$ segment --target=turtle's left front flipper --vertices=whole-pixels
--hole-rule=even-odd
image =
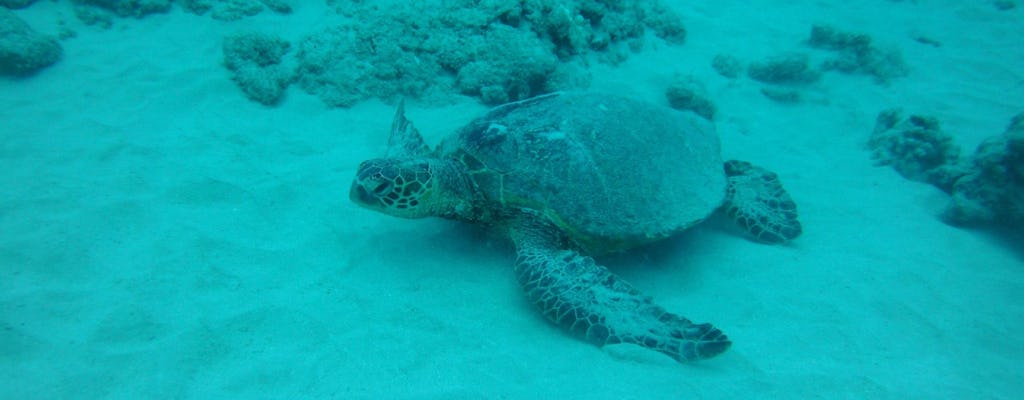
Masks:
[[[631,285],[602,266],[596,264],[592,258],[583,256],[574,251],[562,249],[542,232],[529,229],[513,230],[512,237],[517,247],[516,276],[528,297],[542,312],[551,321],[599,346],[622,343],[631,343],[661,352],[680,362],[712,357],[725,351],[732,344],[724,333],[709,324],[695,324],[683,317],[668,312]]]

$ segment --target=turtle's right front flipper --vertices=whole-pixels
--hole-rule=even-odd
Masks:
[[[597,265],[592,258],[583,256],[573,251],[561,249],[543,235],[531,230],[514,230],[512,235],[517,247],[516,275],[530,301],[536,305],[548,319],[568,330],[600,346],[621,343],[631,343],[664,353],[680,362],[712,357],[725,351],[731,343],[725,334],[709,324],[695,324],[683,317],[668,312],[631,285],[602,266]]]

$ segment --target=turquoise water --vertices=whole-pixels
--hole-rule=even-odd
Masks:
[[[1012,2],[658,2],[282,1],[59,1],[0,3],[0,251],[0,398],[637,398],[1016,398],[1022,386],[1022,236],[1024,128],[1012,122],[1024,109],[1023,5]],[[757,243],[721,214],[664,240],[595,260],[669,311],[722,330],[733,344],[725,352],[705,360],[684,363],[634,345],[595,346],[548,322],[522,292],[514,271],[517,247],[498,232],[444,219],[400,219],[365,209],[348,199],[360,161],[396,154],[387,144],[399,99],[427,145],[434,146],[493,106],[558,90],[618,94],[706,121],[720,140],[722,159],[748,160],[775,173],[797,206],[803,233],[782,246]],[[613,193],[632,193],[638,182],[620,178],[601,183]],[[636,174],[668,173],[632,160]]]

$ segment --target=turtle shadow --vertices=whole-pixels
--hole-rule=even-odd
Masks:
[[[445,273],[458,272],[465,269],[494,268],[511,268],[515,259],[515,249],[510,241],[484,227],[452,221],[442,221],[425,233],[418,239],[430,243],[430,257],[435,258],[441,257],[450,258],[452,262],[444,263]]]
[[[713,242],[723,240],[748,241],[759,245],[772,246],[757,241],[741,229],[734,221],[719,213],[714,213],[705,220],[695,226],[664,239],[621,252],[594,257],[598,262],[606,266],[614,272],[627,277],[642,277],[646,280],[648,276],[674,276],[685,281],[690,281],[700,273],[709,260],[718,256],[721,246],[709,245]],[[776,246],[793,246],[788,243]]]
[[[692,263],[685,262],[687,258],[700,248],[701,244],[713,230],[703,226],[699,226],[676,234],[664,239],[619,252],[594,257],[600,264],[604,265],[616,273],[624,275],[649,274],[656,274],[660,271],[670,270],[675,274],[687,274],[692,267]]]
[[[592,255],[597,262],[618,274],[635,276],[642,275],[659,276],[659,271],[670,272],[675,275],[684,277],[693,271],[696,263],[689,260],[707,253],[705,244],[715,236],[729,236],[736,241],[746,239],[730,221],[718,218],[710,218],[696,226],[664,239],[614,253]],[[515,245],[505,237],[485,227],[453,221],[438,221],[420,229],[419,238],[412,239],[426,244],[430,250],[419,255],[405,254],[401,258],[413,258],[421,256],[433,258],[447,258],[451,262],[435,263],[436,268],[444,268],[437,273],[458,273],[483,268],[500,270],[513,268],[516,257]]]

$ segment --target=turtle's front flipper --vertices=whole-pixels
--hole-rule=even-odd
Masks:
[[[583,256],[573,251],[561,249],[545,232],[531,229],[514,230],[511,235],[517,247],[516,275],[530,301],[538,307],[546,317],[566,329],[600,346],[621,343],[632,343],[664,353],[680,362],[712,357],[726,350],[731,343],[724,333],[709,324],[695,324],[683,317],[668,312],[632,286],[602,266],[597,265],[592,258]]]
[[[394,115],[386,155],[387,158],[410,157],[414,158],[428,155],[431,150],[425,143],[422,136],[415,127],[410,120],[407,119],[404,113],[404,99],[401,99]]]
[[[802,231],[795,204],[782,186],[776,174],[762,168],[743,161],[729,160],[724,166],[727,177],[727,194],[723,207],[726,214],[735,221],[748,233],[757,240],[768,243],[783,243],[798,237]]]

